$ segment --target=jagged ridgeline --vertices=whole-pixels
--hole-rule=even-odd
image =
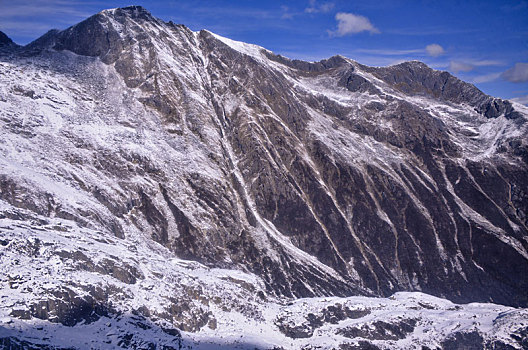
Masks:
[[[318,62],[291,60],[254,45],[232,41],[204,30],[199,32],[155,18],[143,8],[137,6],[103,11],[64,31],[53,30],[25,47],[16,46],[7,36],[0,34],[0,118],[1,122],[0,195],[4,219],[18,220],[66,220],[76,226],[71,239],[80,240],[84,229],[99,233],[104,240],[155,254],[194,261],[211,268],[231,269],[253,274],[264,281],[260,297],[371,296],[387,297],[398,291],[419,291],[458,302],[489,302],[526,307],[528,303],[528,110],[523,106],[486,95],[472,85],[415,61],[382,68],[368,67],[338,55]],[[108,275],[136,286],[146,277],[130,258],[130,265],[119,265],[117,259],[98,263],[70,252],[59,259],[82,259],[78,269]]]

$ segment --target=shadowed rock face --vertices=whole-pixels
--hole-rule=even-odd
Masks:
[[[10,38],[4,33],[0,31],[0,53],[8,53],[18,48],[19,46],[13,42],[11,38]]]
[[[81,138],[92,157],[77,164],[97,168],[97,175],[119,187],[112,194],[86,185],[85,189],[101,206],[101,210],[61,212],[60,205],[4,175],[0,180],[0,198],[43,214],[72,217],[80,223],[97,225],[120,237],[131,227],[150,234],[151,239],[171,249],[180,256],[214,266],[244,268],[263,277],[270,292],[291,296],[370,294],[385,296],[400,290],[419,290],[459,302],[490,301],[511,305],[528,305],[528,226],[527,114],[507,101],[494,98],[444,72],[434,71],[421,63],[411,62],[384,68],[369,68],[338,56],[316,63],[289,60],[256,47],[231,42],[205,31],[194,33],[186,27],[160,21],[138,6],[102,12],[64,31],[55,31],[20,50],[20,54],[45,57],[67,50],[82,56],[96,57],[120,75],[123,92],[114,90],[107,77],[84,71],[79,79],[102,79],[101,93],[117,95],[141,104],[145,115],[156,115],[161,128],[156,136],[199,160],[200,167],[185,165],[183,160],[165,160],[165,154],[138,155],[119,149],[103,153]],[[69,180],[78,184],[91,182],[83,177]],[[143,129],[140,116],[133,128]],[[20,201],[20,192],[29,194]],[[112,111],[100,110],[112,117]]]
[[[13,41],[4,33],[0,31],[0,46],[8,45],[13,43]]]

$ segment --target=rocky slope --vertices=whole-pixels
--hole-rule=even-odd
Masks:
[[[208,267],[198,263],[177,258],[170,250],[139,236],[120,239],[61,218],[44,216],[0,202],[1,221],[0,262],[2,269],[0,284],[0,349],[162,349],[166,350],[255,349],[425,349],[460,349],[524,349],[528,344],[528,310],[492,304],[475,303],[462,305],[417,292],[399,292],[388,298],[353,296],[349,297],[279,298],[268,294],[263,280],[255,275],[234,270]]]
[[[338,303],[379,304],[373,316],[340,310],[341,318],[330,322],[323,313],[304,313],[284,298],[372,296],[387,297],[398,291],[419,291],[458,302],[488,302],[525,307],[528,303],[528,167],[527,108],[488,96],[445,72],[435,71],[416,61],[384,68],[367,67],[340,56],[314,63],[290,60],[253,45],[235,42],[206,31],[192,32],[186,27],[160,21],[138,6],[104,11],[64,31],[52,31],[24,48],[0,37],[0,221],[2,272],[2,312],[6,315],[3,342],[32,341],[41,327],[51,340],[64,338],[64,327],[82,327],[87,334],[106,332],[106,327],[119,330],[105,340],[131,347],[156,334],[160,346],[184,346],[193,333],[218,339],[227,329],[230,345],[240,330],[233,320],[252,320],[253,330],[282,335],[255,344],[256,333],[238,345],[299,347],[317,343],[318,334],[332,347],[361,346],[360,341],[387,347],[406,346],[423,331],[438,336],[422,337],[423,343],[450,348],[441,342],[458,336],[485,345],[498,341],[518,347],[526,337],[521,311],[501,306],[453,306],[447,301],[405,320],[381,325],[383,310],[412,310],[412,298],[432,298],[421,294],[397,294],[398,306],[386,299],[341,299]],[[483,318],[480,322],[460,321],[463,326],[431,326],[437,316],[454,317],[457,307]],[[301,326],[279,313],[278,306],[306,319]],[[315,308],[322,308],[321,299],[302,299]],[[24,339],[17,331],[36,326]],[[90,347],[80,340],[67,346]]]

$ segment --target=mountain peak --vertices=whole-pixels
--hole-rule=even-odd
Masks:
[[[152,15],[148,10],[141,6],[135,5],[119,8],[107,9],[100,12],[99,15],[110,15],[115,17],[126,16],[130,18],[137,19],[155,19]]]
[[[433,69],[428,66],[428,65],[421,61],[417,60],[408,60],[410,61],[405,61],[394,65],[397,66],[410,66],[415,67]]]
[[[31,49],[36,49],[52,48],[56,50],[68,50],[80,55],[87,56],[99,56],[104,63],[112,63],[116,60],[126,43],[133,41],[127,34],[134,35],[134,33],[141,32],[143,27],[142,23],[147,22],[162,22],[151,15],[151,13],[141,6],[129,6],[127,7],[110,9],[104,10],[62,31],[50,31],[42,37],[34,41],[30,46]],[[122,28],[128,28],[124,32]]]

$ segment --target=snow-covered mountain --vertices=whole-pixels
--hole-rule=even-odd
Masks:
[[[383,68],[368,67],[340,56],[313,63],[287,59],[257,46],[229,40],[204,30],[199,32],[154,18],[142,7],[106,10],[64,31],[51,31],[23,48],[0,34],[0,344],[7,348],[135,348],[142,349],[215,348],[312,349],[401,348],[456,348],[458,343],[479,348],[523,348],[528,344],[528,304],[528,107],[488,96],[445,72],[436,71],[417,61]]]

